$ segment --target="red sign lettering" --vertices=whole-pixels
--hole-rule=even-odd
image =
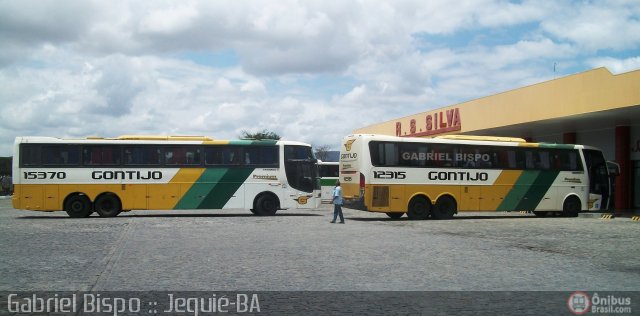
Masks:
[[[433,114],[426,114],[424,122],[424,129],[419,127],[415,119],[411,119],[409,122],[409,131],[403,131],[401,121],[396,122],[396,136],[418,137],[421,136],[430,136],[445,133],[456,131],[460,131],[462,126],[459,108],[454,108],[444,111],[437,112]]]

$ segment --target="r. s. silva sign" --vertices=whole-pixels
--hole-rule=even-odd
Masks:
[[[451,132],[460,131],[462,126],[459,108],[455,108],[444,111],[441,111],[426,115],[423,119],[418,119],[412,118],[408,122],[396,121],[396,136],[413,137],[428,136]]]

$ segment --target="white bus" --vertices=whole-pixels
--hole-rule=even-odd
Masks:
[[[437,219],[450,218],[459,211],[530,211],[539,216],[557,215],[576,216],[582,210],[609,210],[612,193],[612,179],[602,152],[595,148],[579,145],[528,143],[524,139],[457,135],[432,138],[411,138],[374,135],[351,135],[344,138],[340,160],[340,177],[346,207],[373,212],[382,212],[393,218],[400,218],[405,212],[410,219],[433,218]]]
[[[339,162],[330,162],[318,161],[318,171],[320,179],[321,193],[322,198],[321,201],[326,204],[332,202],[333,198],[333,190],[337,181],[339,177]]]
[[[316,208],[319,204],[320,189],[318,184],[316,162],[310,145],[301,142],[266,140],[220,140],[199,136],[123,136],[114,138],[63,139],[48,137],[17,137],[15,141],[13,165],[14,193],[12,201],[14,208],[41,211],[66,211],[70,217],[89,217],[94,211],[104,217],[116,216],[122,211],[137,210],[212,209],[246,208],[258,215],[274,215],[278,209],[299,208]]]

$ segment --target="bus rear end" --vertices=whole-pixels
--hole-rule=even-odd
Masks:
[[[344,200],[344,206],[352,209],[367,210],[364,200],[366,177],[366,173],[363,169],[367,164],[362,160],[369,156],[364,153],[367,149],[367,139],[361,135],[351,135],[344,138],[340,151],[339,174]]]

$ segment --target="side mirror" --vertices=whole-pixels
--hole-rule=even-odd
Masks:
[[[621,174],[620,170],[620,166],[618,163],[611,161],[607,161],[606,163],[609,174],[609,175],[614,176],[618,176]]]

